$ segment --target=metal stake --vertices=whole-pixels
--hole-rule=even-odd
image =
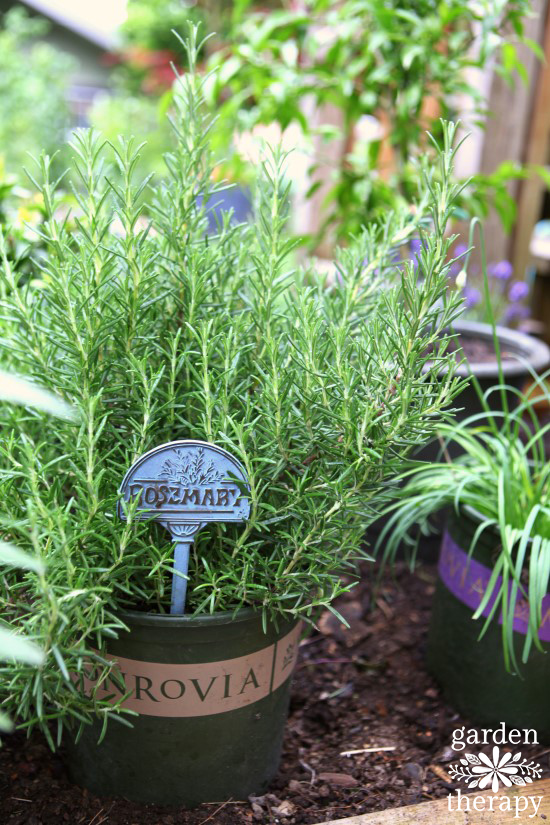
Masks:
[[[171,606],[170,611],[171,615],[178,615],[184,614],[185,608],[188,576],[189,558],[190,552],[196,532],[204,526],[204,524],[198,523],[190,523],[186,524],[170,524],[169,528],[173,539],[176,543],[174,549],[174,571],[172,581],[172,585]],[[183,537],[187,538],[187,541],[179,541]]]
[[[172,584],[171,605],[170,614],[183,614],[185,609],[187,585],[187,576],[191,543],[181,543],[176,543],[174,550],[174,569],[185,576],[184,578],[176,572],[173,573]]]

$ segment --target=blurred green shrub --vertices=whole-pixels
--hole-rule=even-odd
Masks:
[[[4,159],[0,155],[0,230],[3,234],[5,253],[13,268],[19,272],[23,281],[28,281],[35,273],[35,268],[33,262],[33,255],[40,255],[43,251],[43,246],[37,231],[45,216],[42,197],[39,193],[33,192],[21,185],[16,176],[6,170]],[[30,166],[33,162],[27,157]]]
[[[179,0],[129,0],[127,8],[128,16],[126,22],[122,25],[120,30],[126,44],[136,46],[153,51],[160,50],[173,51],[176,42],[172,30],[178,31],[182,33],[187,30],[188,21],[203,22],[204,16],[201,10],[196,4]]]
[[[172,87],[174,79],[173,64],[181,68],[186,63],[184,55],[178,44],[173,31],[184,32],[189,24],[201,24],[204,32],[205,17],[203,13],[196,5],[180,0],[129,0],[127,8],[127,21],[119,28],[123,46],[118,52],[111,55],[111,62],[117,67],[114,73],[114,83],[118,91],[117,98],[123,97],[123,93],[158,96]]]
[[[0,108],[4,114],[0,119],[0,154],[8,171],[19,175],[21,168],[29,163],[28,153],[37,156],[42,150],[52,154],[65,139],[70,122],[66,96],[67,82],[73,63],[70,57],[57,51],[47,43],[37,41],[49,28],[44,20],[32,18],[20,7],[15,7],[1,17],[0,30]]]

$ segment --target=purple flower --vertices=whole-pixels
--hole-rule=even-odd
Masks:
[[[523,281],[518,281],[511,285],[508,293],[508,297],[511,302],[517,302],[521,301],[525,299],[529,293],[529,287],[527,283]]]
[[[450,265],[449,270],[449,275],[453,277],[456,277],[459,273],[460,272],[462,267],[458,261],[456,261]]]
[[[471,308],[477,306],[481,302],[482,298],[481,292],[475,287],[470,287],[466,286],[463,290],[463,295],[465,302],[467,308]]]
[[[488,274],[493,277],[500,280],[506,280],[510,278],[512,274],[513,270],[512,264],[506,260],[502,260],[502,261],[488,265]]]
[[[409,243],[410,259],[412,262],[415,269],[417,269],[419,265],[421,252],[425,245],[420,238],[412,238]]]
[[[459,243],[454,247],[453,252],[453,257],[457,258],[463,256],[468,250],[468,246],[462,243]]]
[[[507,308],[505,313],[504,318],[505,323],[510,323],[516,321],[523,320],[529,317],[530,313],[528,307],[521,305],[512,305]]]

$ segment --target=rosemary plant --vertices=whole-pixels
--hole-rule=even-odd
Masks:
[[[37,666],[43,663],[44,655],[42,651],[37,645],[15,632],[13,628],[0,621],[0,662],[4,660],[22,662],[32,666]],[[7,565],[13,568],[30,570],[39,575],[43,576],[44,570],[42,563],[37,559],[6,542],[0,540],[0,565]],[[11,730],[12,724],[8,716],[0,711],[0,732]]]
[[[71,408],[52,395],[22,379],[0,370],[0,401],[29,405],[61,417],[72,418]],[[44,660],[44,654],[37,645],[29,641],[2,622],[0,626],[0,660],[13,660],[35,666],[42,664]],[[43,583],[44,565],[40,560],[4,541],[0,541],[0,565],[32,571],[40,577]],[[0,712],[0,731],[10,730],[12,726],[10,719],[4,714]]]
[[[0,621],[0,662],[6,660],[13,662],[23,662],[31,666],[37,666],[43,663],[44,655],[42,651],[37,645],[25,638],[19,633],[15,632],[13,628]],[[29,554],[22,551],[7,542],[0,541],[0,565],[7,565],[13,568],[30,570],[43,577],[44,571],[42,563]],[[0,732],[11,730],[12,724],[8,716],[0,711]]]
[[[389,494],[388,480],[396,474],[407,451],[431,437],[441,408],[447,407],[459,389],[445,331],[460,311],[460,298],[446,295],[451,238],[445,231],[458,192],[451,179],[453,126],[447,124],[437,184],[425,168],[425,196],[414,215],[389,215],[383,227],[365,230],[338,254],[338,278],[330,288],[316,272],[293,269],[294,242],[285,234],[288,189],[281,152],[270,151],[261,170],[255,221],[238,226],[225,214],[215,235],[206,233],[208,207],[217,196],[202,97],[205,81],[194,69],[198,44],[193,31],[188,46],[190,72],[178,79],[173,127],[176,148],[166,157],[167,176],[153,191],[139,177],[139,150],[130,139],[109,147],[93,132],[78,133],[74,142],[73,188],[78,205],[75,231],[68,231],[67,215],[58,208],[59,181],[50,180],[51,159],[42,156],[36,181],[48,216],[40,230],[48,254],[41,262],[42,284],[21,289],[5,255],[1,282],[5,347],[12,368],[38,379],[78,409],[78,424],[53,420],[31,410],[5,412],[0,447],[1,531],[47,563],[47,587],[39,589],[31,576],[11,571],[2,580],[3,611],[46,650],[47,662],[37,673],[12,664],[3,666],[0,691],[24,727],[39,724],[50,738],[48,723],[56,719],[58,740],[65,722],[79,725],[95,713],[122,718],[108,701],[83,699],[70,679],[88,658],[101,664],[104,639],[122,628],[121,608],[168,611],[173,549],[165,534],[149,523],[116,519],[118,488],[126,469],[146,450],[175,438],[203,439],[227,448],[242,462],[250,478],[251,517],[245,526],[214,524],[203,530],[195,544],[189,568],[188,611],[199,613],[255,607],[267,618],[292,615],[310,617],[346,589],[340,577],[360,558],[363,532]],[[395,250],[429,223],[418,271],[409,263],[395,263]]]

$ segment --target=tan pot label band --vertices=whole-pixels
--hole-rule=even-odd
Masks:
[[[272,645],[249,655],[222,661],[194,664],[169,664],[148,662],[107,655],[106,659],[118,662],[118,668],[127,689],[123,691],[111,677],[98,687],[95,695],[99,699],[112,695],[114,702],[127,692],[132,693],[121,705],[144,715],[168,717],[188,717],[212,715],[238,709],[263,699],[284,683],[290,676],[296,662],[301,622],[290,633]],[[89,696],[96,685],[100,669],[94,675],[94,668],[91,664],[85,671],[83,679],[84,692]]]

